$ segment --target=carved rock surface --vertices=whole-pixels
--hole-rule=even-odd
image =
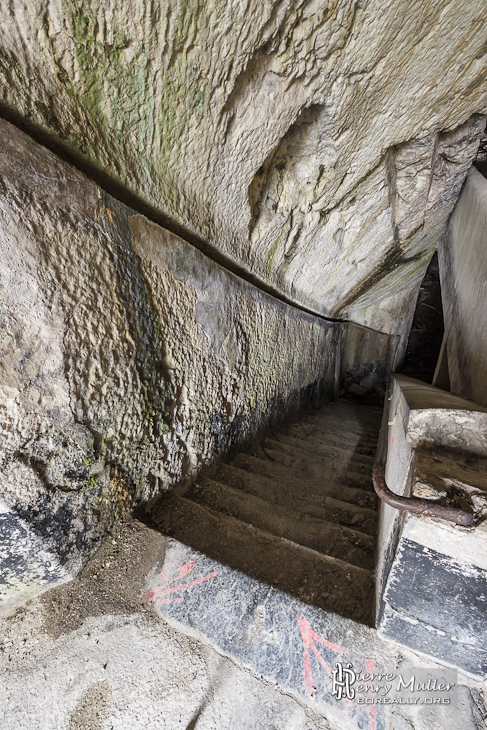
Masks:
[[[457,197],[486,120],[479,116],[487,111],[487,73],[486,22],[483,2],[454,3],[447,0],[388,1],[253,0],[222,3],[216,0],[105,1],[19,0],[0,9],[0,78],[4,114],[14,114],[41,129],[131,191],[173,225],[177,225],[292,300],[324,315],[349,317],[386,331],[403,333],[409,321],[404,318]]]
[[[341,327],[287,305],[226,271],[184,241],[110,197],[86,177],[5,121],[0,119],[0,489],[6,513],[15,512],[5,529],[18,518],[42,539],[45,550],[58,556],[61,574],[76,572],[110,522],[169,486],[190,480],[201,468],[275,418],[334,388]]]

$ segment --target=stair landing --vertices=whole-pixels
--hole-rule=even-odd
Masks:
[[[394,673],[397,660],[397,649],[381,640],[374,629],[303,602],[289,594],[246,575],[175,540],[170,537],[161,571],[151,574],[143,600],[153,605],[157,614],[175,628],[195,637],[246,668],[306,702],[340,730],[387,730],[391,706],[366,703],[374,696],[371,692],[356,693],[354,699],[338,698],[332,694],[332,673],[338,661],[344,667],[351,666],[355,672]]]
[[[374,567],[378,501],[373,489],[372,470],[382,409],[345,402],[325,404],[320,410],[272,432],[258,444],[224,464],[209,478],[200,478],[184,496],[167,493],[151,511],[151,525],[169,537],[162,570],[151,575],[144,598],[166,622],[208,644],[240,665],[312,705],[334,726],[344,730],[387,730],[395,700],[393,681],[383,681],[385,677],[396,678],[403,658],[397,648],[381,639],[373,627]],[[348,687],[339,674],[356,679]]]

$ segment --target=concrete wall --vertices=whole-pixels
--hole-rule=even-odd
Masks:
[[[4,121],[0,121],[0,468],[2,533],[5,548],[13,534],[29,533],[14,561],[10,550],[4,550],[4,582],[20,595],[34,592],[77,571],[111,521],[141,503],[146,503],[166,488],[192,479],[200,468],[209,464],[269,422],[310,401],[320,392],[332,395],[338,370],[340,327],[282,303],[218,266],[187,243],[110,197],[86,177]],[[56,570],[25,575],[26,566],[40,552],[39,544],[59,561]]]
[[[481,519],[473,529],[465,529],[444,521],[399,511],[382,502],[380,510],[378,561],[376,570],[377,612],[380,635],[483,678],[487,673],[487,646],[485,635],[487,625],[485,620],[487,563],[485,559],[487,542],[487,483],[485,468],[487,453],[487,409],[411,378],[399,375],[394,378],[388,414],[388,446],[386,472],[386,484],[396,494],[420,496],[438,500],[447,493],[455,506],[454,494],[466,496]]]
[[[385,477],[387,486],[398,495],[411,496],[413,492],[413,485],[415,450],[420,447],[451,449],[453,453],[467,451],[477,455],[484,455],[486,448],[487,424],[486,409],[471,402],[409,377],[395,374],[393,378],[392,389],[388,412],[388,441]],[[381,614],[381,600],[393,556],[408,513],[402,512],[382,502],[380,506],[380,515],[378,535],[378,557],[376,571],[377,614]]]
[[[451,392],[487,406],[487,180],[472,166],[468,175],[466,183],[452,217],[448,232],[439,249],[439,258],[450,383]]]

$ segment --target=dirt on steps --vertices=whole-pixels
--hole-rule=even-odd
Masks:
[[[241,520],[276,535],[366,569],[371,569],[374,564],[374,552],[375,542],[374,538],[355,529],[337,524],[333,522],[304,514],[298,514],[285,506],[273,504],[271,509],[265,500],[229,487],[215,490],[206,483],[205,487],[194,488],[186,495],[189,499],[224,514],[237,517]]]
[[[211,479],[200,477],[184,497],[169,492],[151,511],[151,525],[199,551],[251,576],[292,594],[304,601],[364,623],[371,623],[373,600],[373,570],[375,557],[378,499],[373,488],[372,471],[381,413],[380,408],[343,402],[325,405],[314,413],[274,430],[261,440],[219,467]]]
[[[289,593],[304,601],[363,623],[372,625],[373,580],[370,572],[269,533],[252,525],[202,506],[172,493],[167,493],[151,512],[151,526],[189,546],[240,571]]]

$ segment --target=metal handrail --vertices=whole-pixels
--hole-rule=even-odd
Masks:
[[[392,507],[401,511],[406,511],[450,522],[466,527],[472,527],[478,520],[475,513],[436,504],[430,500],[414,497],[408,497],[397,495],[388,488],[385,479],[388,440],[387,435],[389,400],[390,387],[389,385],[386,394],[382,421],[379,436],[378,446],[373,468],[373,486],[380,499]]]

